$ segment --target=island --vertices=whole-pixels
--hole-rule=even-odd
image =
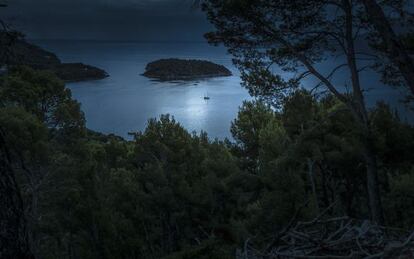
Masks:
[[[209,61],[201,60],[193,60],[177,59],[173,58],[171,59],[163,59],[152,62],[147,65],[145,73],[143,75],[147,77],[163,81],[184,80],[191,80],[204,78],[232,76],[231,71],[224,66],[213,63]]]
[[[107,72],[99,68],[81,63],[64,63],[53,53],[43,49],[35,44],[30,43],[23,39],[19,38],[11,42],[9,51],[11,54],[8,60],[8,65],[24,65],[39,70],[49,70],[65,82],[74,82],[90,80],[96,80],[103,79],[109,76]],[[4,34],[0,34],[0,40],[4,41],[6,36]],[[1,68],[5,64],[0,64]]]

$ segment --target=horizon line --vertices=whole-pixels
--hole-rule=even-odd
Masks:
[[[80,39],[60,38],[33,38],[27,37],[26,40],[33,41],[81,41],[102,42],[116,42],[120,43],[124,42],[147,43],[205,43],[209,44],[207,40],[120,40],[100,39]]]

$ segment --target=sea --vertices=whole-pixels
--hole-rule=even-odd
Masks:
[[[211,139],[231,139],[230,127],[244,101],[253,100],[246,89],[241,86],[240,72],[232,65],[232,56],[228,54],[225,48],[212,46],[205,42],[127,42],[93,41],[45,40],[32,40],[32,42],[58,55],[62,62],[80,62],[102,68],[111,76],[102,80],[68,83],[67,87],[71,89],[73,97],[80,102],[87,121],[87,127],[93,130],[108,134],[114,134],[128,139],[132,138],[129,133],[144,131],[150,118],[158,118],[163,114],[168,114],[189,131],[198,133],[202,131],[207,132]],[[142,77],[147,63],[162,58],[202,59],[226,66],[233,72],[233,76],[189,81],[162,82]],[[368,105],[373,106],[378,101],[382,100],[388,103],[399,112],[402,119],[410,122],[414,122],[414,114],[400,102],[404,97],[404,91],[380,84],[377,75],[372,73],[361,76]],[[333,59],[318,67],[326,73],[340,61]],[[335,82],[344,86],[343,91],[348,85],[346,72],[340,73]],[[311,78],[306,80],[304,86],[309,89],[317,85],[317,81]],[[289,77],[289,73],[276,68],[274,73],[279,73],[285,77]],[[205,96],[211,97],[206,101]]]

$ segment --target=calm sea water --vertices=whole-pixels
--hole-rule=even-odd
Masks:
[[[108,79],[67,84],[74,96],[82,105],[82,109],[85,113],[88,128],[105,133],[112,133],[128,138],[128,132],[143,131],[149,118],[155,118],[163,114],[170,114],[182,125],[190,131],[206,131],[211,138],[232,138],[229,129],[232,121],[237,115],[238,109],[244,100],[251,99],[245,89],[240,86],[239,74],[232,64],[231,57],[226,52],[224,48],[210,46],[206,43],[154,43],[74,41],[35,41],[35,43],[57,54],[63,62],[81,62],[103,68],[111,75]],[[203,59],[227,66],[234,73],[232,77],[208,79],[188,82],[157,82],[141,76],[147,63],[162,58],[173,58]],[[397,102],[403,97],[399,92],[386,87],[378,87],[378,81],[370,74],[363,76],[363,83],[366,87],[368,104],[373,105],[377,100],[384,99],[398,109],[404,119],[414,121],[414,116]],[[324,65],[321,70],[332,68],[337,61],[333,60]],[[346,76],[344,72],[341,77],[336,78],[338,83],[345,84]],[[307,87],[310,88],[315,84],[315,80],[307,80]],[[207,101],[203,99],[207,94],[211,98]]]
[[[110,74],[109,78],[103,80],[74,83],[67,84],[74,96],[82,105],[82,109],[85,113],[88,128],[105,133],[114,133],[124,137],[128,137],[128,132],[144,130],[149,118],[155,118],[163,114],[170,114],[182,125],[190,131],[206,131],[210,137],[223,139],[231,136],[229,129],[232,121],[236,117],[239,107],[243,101],[250,98],[246,90],[240,86],[240,81],[237,70],[232,66],[231,58],[223,48],[212,47],[205,43],[135,43],[99,42],[35,41],[41,46],[55,53],[65,62],[81,62],[103,68]],[[227,66],[235,75],[231,77],[227,77],[185,82],[156,82],[140,75],[145,71],[146,64],[157,59],[170,57],[193,59],[203,59]],[[207,95],[211,98],[207,101],[203,98]]]

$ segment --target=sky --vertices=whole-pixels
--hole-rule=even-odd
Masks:
[[[212,29],[202,12],[191,7],[191,0],[8,0],[9,7],[0,9],[0,17],[4,18],[17,29],[24,32],[29,39],[71,39],[94,40],[135,41],[202,41],[204,33]]]

